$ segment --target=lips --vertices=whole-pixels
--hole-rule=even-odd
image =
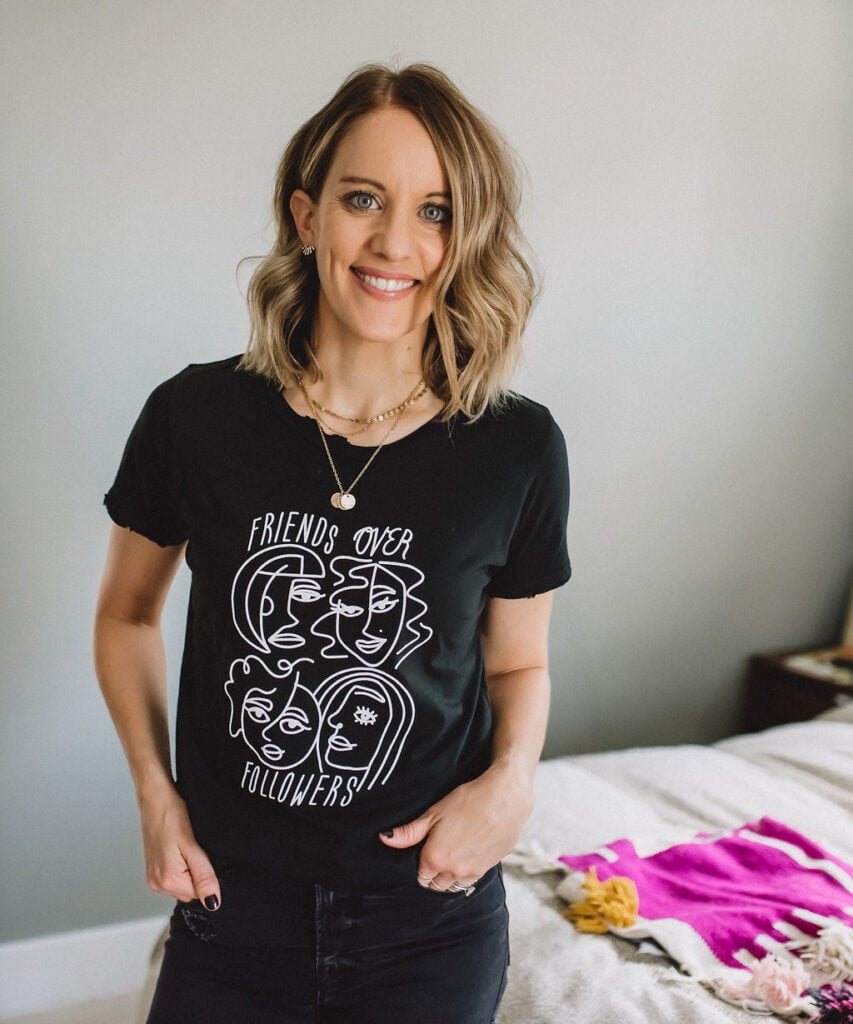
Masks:
[[[386,640],[383,638],[367,639],[369,638],[360,638],[355,641],[355,645],[362,654],[374,654],[386,644]]]
[[[275,647],[283,649],[292,649],[304,645],[306,641],[302,636],[280,629],[274,633],[268,638],[268,642]]]
[[[410,277],[388,276],[380,275],[353,267],[352,271],[359,281],[371,288],[389,295],[395,295],[407,292],[419,283],[416,279]]]

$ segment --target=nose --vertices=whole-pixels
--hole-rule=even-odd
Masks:
[[[390,261],[400,261],[408,257],[411,252],[411,231],[412,227],[406,212],[401,208],[395,208],[389,204],[384,211],[376,226],[376,230],[371,241],[371,249],[377,255],[383,256]]]

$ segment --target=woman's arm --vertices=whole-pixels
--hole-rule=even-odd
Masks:
[[[513,600],[492,598],[487,608],[481,637],[488,686],[494,717],[492,764],[482,776],[458,787],[409,824],[404,824],[381,836],[386,845],[401,849],[425,840],[418,870],[422,880],[431,880],[433,888],[446,889],[453,881],[470,882],[480,877],[514,847],[533,806],[533,779],[544,741],[550,698],[550,683],[548,671],[548,628],[552,604],[551,592],[528,599]]]
[[[221,899],[218,882],[208,857],[195,841],[186,808],[175,787],[171,774],[165,655],[160,624],[161,611],[183,554],[183,544],[163,548],[133,531],[113,525],[97,608],[94,635],[95,669],[129,765],[139,805],[145,853],[147,884],[154,891],[187,901],[197,898],[214,910]]]

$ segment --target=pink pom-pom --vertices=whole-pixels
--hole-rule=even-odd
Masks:
[[[782,1014],[797,1012],[801,1002],[800,995],[811,984],[808,972],[800,961],[792,958],[783,959],[771,953],[750,968],[751,973],[749,979],[739,983],[730,983],[723,986],[722,992],[725,998],[732,1000],[763,1003],[773,1012]]]

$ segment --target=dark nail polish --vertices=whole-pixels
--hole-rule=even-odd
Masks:
[[[386,830],[381,832],[381,836],[385,838],[393,838],[394,833],[393,830]]]
[[[219,900],[215,894],[212,894],[205,898],[204,903],[205,907],[210,911],[214,911],[218,910],[219,906]]]

